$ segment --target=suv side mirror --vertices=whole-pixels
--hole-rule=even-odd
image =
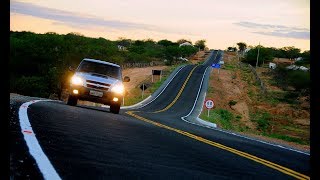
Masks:
[[[127,76],[125,76],[123,80],[123,82],[129,82],[130,80],[131,79]]]
[[[75,71],[75,68],[71,66],[69,66],[69,71],[73,71],[71,72]]]

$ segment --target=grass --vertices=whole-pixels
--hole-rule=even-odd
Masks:
[[[304,129],[302,129],[299,127],[287,126],[283,126],[284,129],[290,131],[300,133],[307,133],[309,132]]]
[[[225,129],[231,130],[235,129],[234,128],[232,124],[233,119],[234,121],[234,115],[230,112],[228,110],[222,109],[213,109],[215,110],[210,110],[209,117],[207,115],[206,111],[203,111],[203,112],[200,117],[201,119],[214,123],[218,124],[220,126]]]
[[[249,71],[243,70],[241,72],[241,78],[242,80],[247,82],[248,86],[249,85],[255,82],[254,78],[253,80],[253,74],[252,76],[250,69]]]
[[[280,139],[285,141],[292,142],[304,145],[308,145],[310,144],[310,140],[305,140],[300,138],[294,137],[289,136],[280,134],[272,133],[274,134],[264,134],[262,135],[267,136],[273,138]]]
[[[276,139],[278,139],[303,145],[310,145],[309,134],[308,136],[309,131],[306,127],[295,124],[292,117],[287,115],[273,114],[270,113],[266,110],[258,110],[254,108],[259,105],[264,106],[274,106],[280,103],[289,104],[291,107],[299,105],[297,98],[299,94],[293,91],[273,91],[268,89],[267,93],[263,94],[258,91],[260,84],[258,84],[251,70],[247,66],[238,67],[234,64],[226,64],[222,69],[230,70],[232,79],[237,79],[235,71],[239,70],[241,80],[248,85],[246,85],[248,97],[251,99],[249,115],[250,120],[253,122],[253,127],[249,127],[242,121],[243,117],[241,115],[225,109],[218,109],[210,110],[210,117],[207,116],[207,111],[205,108],[199,117],[202,119],[217,124],[219,128],[229,130],[260,135]],[[214,93],[223,96],[223,89],[218,90],[208,86],[207,97],[209,97]],[[268,84],[274,84],[279,83],[277,79],[271,78],[262,80]],[[227,102],[229,106],[233,106],[238,102],[231,100]],[[265,74],[268,76],[272,76],[272,74]]]
[[[248,94],[248,95],[250,98],[254,97],[254,93],[253,90],[249,89]]]
[[[265,133],[265,132],[269,131],[269,130],[271,123],[271,116],[268,112],[260,110],[259,110],[254,113],[250,113],[250,120],[256,123],[257,127],[257,130]]]
[[[153,84],[152,85],[150,88],[150,94],[151,94],[157,90],[163,83],[167,78],[167,76],[162,78],[161,77],[161,81],[158,81]]]
[[[274,105],[281,103],[285,103],[293,105],[298,104],[299,104],[297,98],[299,95],[299,93],[298,92],[282,91],[268,91],[268,93],[263,95],[264,94],[259,94],[258,97],[260,101],[263,101],[271,104]]]
[[[150,95],[156,91],[163,83],[174,70],[178,67],[185,64],[178,64],[167,67],[163,70],[163,74],[161,80],[150,84],[152,85],[146,89],[144,93],[144,97],[142,99],[142,90],[138,87],[132,90],[131,89],[130,95],[125,97],[125,101],[124,105],[127,106],[129,106],[137,103],[145,99]],[[187,62],[186,64],[188,64]]]
[[[214,88],[209,86],[207,91],[209,92],[207,93],[213,93],[214,92]]]
[[[234,70],[236,67],[232,65],[228,64],[224,65],[223,69],[228,70]]]
[[[238,115],[234,118],[236,118],[236,120],[240,121],[238,120],[242,119],[242,116]]]
[[[150,95],[149,90],[150,89],[145,90],[143,99],[142,96],[142,91],[139,87],[135,88],[131,90],[129,95],[125,96],[124,101],[124,105],[127,106],[135,104],[141,101],[146,98]]]
[[[251,121],[255,122],[257,130],[262,133],[257,133],[264,136],[283,140],[288,142],[292,142],[304,145],[309,145],[310,143],[311,142],[307,139],[303,139],[303,138],[288,136],[290,135],[285,134],[286,131],[276,132],[278,133],[274,133],[270,130],[271,128],[272,123],[273,125],[271,114],[265,111],[260,110],[255,113],[251,113],[250,116]],[[289,126],[278,124],[276,125],[281,129],[296,133],[303,134],[307,132],[303,130],[302,130],[297,127]],[[288,118],[286,120],[290,121]]]

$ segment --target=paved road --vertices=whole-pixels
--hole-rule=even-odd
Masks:
[[[11,97],[10,126],[11,136],[11,174],[15,177],[37,179],[52,173],[52,169],[48,166],[40,166],[35,157],[29,154],[25,138],[34,135],[55,172],[62,179],[213,179],[307,179],[310,175],[309,154],[275,146],[248,139],[223,132],[187,123],[181,117],[186,116],[193,107],[203,75],[209,65],[218,62],[221,57],[220,51],[214,51],[211,57],[202,65],[190,65],[183,67],[162,93],[151,103],[138,109],[124,110],[118,115],[110,113],[108,109],[83,106],[72,107],[58,101],[41,101],[20,107],[23,103],[40,98],[24,97]],[[33,131],[21,133],[19,117],[23,116],[18,111],[26,107],[27,116]]]

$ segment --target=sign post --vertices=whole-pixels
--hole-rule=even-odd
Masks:
[[[211,109],[214,107],[214,101],[212,99],[208,99],[205,101],[205,105],[208,110],[208,116],[209,118],[210,110]]]
[[[217,68],[218,70],[218,78],[219,80],[220,68],[221,65],[218,63],[219,64],[214,64],[210,65],[213,67],[211,68]]]
[[[144,84],[143,83],[140,87],[140,88],[142,91],[142,99],[144,96],[144,92],[147,88],[148,87]]]
[[[162,70],[152,70],[152,82],[154,81],[154,77],[153,76],[156,75],[160,75],[160,82],[161,80],[162,74]]]

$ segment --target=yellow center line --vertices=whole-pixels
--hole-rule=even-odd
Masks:
[[[153,112],[153,113],[157,113],[166,111],[167,110],[175,104],[178,99],[181,95],[184,89],[192,74],[196,67],[200,65],[198,65],[194,67],[189,74],[183,85],[175,98],[169,105],[164,108],[164,109]],[[215,60],[218,54],[217,52],[214,58]]]
[[[310,177],[290,169],[274,163],[247,153],[235,149],[221,144],[216,142],[211,141],[207,139],[201,137],[188,132],[171,127],[151,120],[144,118],[133,113],[138,111],[128,111],[126,113],[140,120],[168,130],[173,131],[180,134],[199,141],[218,148],[225,150],[240,156],[254,161],[286,174],[298,179],[310,179]]]
[[[164,108],[164,109],[153,112],[153,113],[157,113],[162,112],[167,110],[175,104],[175,103],[181,95],[184,89],[192,74],[196,67],[198,67],[198,65],[194,67],[190,72],[188,76],[180,90],[175,98],[169,105]]]

